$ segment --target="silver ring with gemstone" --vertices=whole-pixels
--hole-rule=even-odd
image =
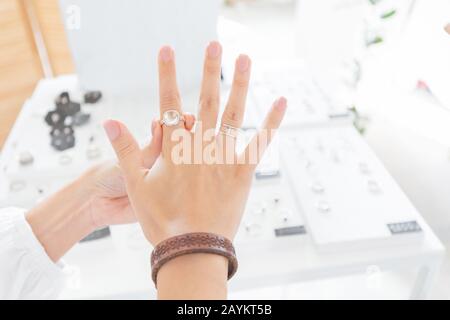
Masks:
[[[170,127],[173,126],[177,126],[180,122],[181,121],[185,122],[184,116],[180,114],[177,110],[172,109],[164,112],[160,121],[161,126],[162,125],[165,125]]]
[[[239,133],[240,133],[240,129],[236,127],[226,124],[222,124],[220,128],[220,133],[231,137],[233,138],[237,138]]]

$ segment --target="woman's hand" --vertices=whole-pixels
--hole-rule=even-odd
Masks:
[[[76,243],[93,231],[98,228],[114,224],[133,223],[136,219],[128,198],[121,169],[113,162],[108,162],[93,167],[77,179],[66,186],[32,209],[26,214],[26,218],[37,238],[43,246],[50,258],[56,262]],[[162,142],[162,130],[155,120],[152,125],[152,140],[146,147],[138,150],[143,162],[143,166],[150,169],[160,154]],[[195,120],[193,115],[185,114],[187,130],[191,130]]]
[[[154,245],[172,236],[193,232],[212,232],[233,240],[238,228],[244,209],[256,165],[280,124],[286,110],[286,101],[283,97],[275,101],[259,133],[255,136],[242,154],[235,154],[235,136],[243,120],[250,75],[251,61],[246,55],[240,55],[236,62],[234,78],[231,93],[221,120],[221,128],[217,135],[215,131],[219,110],[219,99],[222,48],[218,42],[211,42],[207,48],[200,97],[199,121],[193,133],[183,128],[182,121],[173,126],[162,125],[162,154],[151,169],[144,167],[136,141],[124,125],[117,121],[107,121],[104,125],[117,156],[125,178],[127,191],[133,208],[148,240]],[[227,268],[226,261],[223,257],[205,254],[195,254],[176,258],[164,265],[158,275],[158,289],[159,297],[181,298],[216,297],[223,298],[226,291],[226,278]],[[167,111],[174,110],[181,115],[182,106],[176,82],[174,51],[169,47],[163,47],[159,53],[160,110],[162,119]]]
[[[239,225],[256,165],[283,117],[287,101],[282,97],[275,102],[264,123],[261,132],[256,136],[243,154],[237,155],[235,151],[235,138],[222,132],[214,134],[219,110],[219,100],[221,60],[221,46],[215,41],[207,47],[201,93],[199,120],[193,133],[185,129],[182,122],[175,126],[162,125],[163,138],[162,156],[150,170],[143,166],[137,143],[124,125],[114,120],[106,121],[105,126],[117,155],[126,180],[128,193],[137,216],[149,241],[155,245],[167,238],[189,232],[213,232],[233,240]],[[221,121],[222,126],[240,127],[243,119],[250,74],[251,62],[247,56],[241,55],[237,60],[231,93]],[[159,57],[160,104],[161,117],[167,110],[175,110],[182,114],[181,102],[176,82],[174,51],[169,47],[162,47]],[[187,147],[178,152],[183,144]],[[267,137],[266,141],[257,138]],[[252,156],[254,161],[248,161]],[[180,141],[173,141],[176,137]]]
[[[90,196],[89,209],[95,229],[111,225],[131,223],[137,221],[126,191],[125,182],[122,171],[115,161],[110,161],[92,167],[87,173],[91,178],[90,186],[87,190]],[[144,167],[150,169],[153,165],[160,154],[162,141],[162,131],[158,121],[154,120],[151,127],[152,139],[150,143],[140,151],[143,164]],[[185,129],[191,131],[195,122],[195,118],[192,114],[184,113],[185,123]]]

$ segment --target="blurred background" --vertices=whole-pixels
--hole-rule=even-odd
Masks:
[[[444,245],[449,249],[450,239],[450,36],[443,27],[450,22],[450,0],[223,0],[218,5],[217,36],[225,45],[226,56],[233,56],[240,52],[248,53],[256,61],[302,61],[320,81],[323,88],[336,104],[352,113],[354,125]],[[83,27],[82,15],[70,1],[46,0],[0,0],[0,150],[7,138],[24,103],[32,94],[39,81],[78,72],[81,78],[86,73],[79,61],[90,61],[87,57],[76,56],[77,48],[76,30]],[[434,298],[450,298],[450,263],[447,257],[433,293]],[[139,34],[139,24],[134,26],[140,41],[146,41],[145,36]],[[111,28],[121,24],[116,20],[110,20]],[[105,1],[94,0],[99,9]],[[95,14],[102,16],[100,8]]]

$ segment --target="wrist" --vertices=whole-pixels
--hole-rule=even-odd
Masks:
[[[177,257],[166,263],[161,269],[158,274],[158,299],[225,299],[227,294],[227,286],[228,260],[224,257],[219,255],[204,253],[196,253]]]
[[[152,217],[154,216],[150,214],[142,215],[141,213],[139,221],[142,227],[145,236],[150,243],[154,246],[156,246],[162,242],[173,237],[190,233],[200,233],[202,232],[215,234],[224,237],[232,242],[233,242],[236,232],[236,231],[232,224],[228,225],[224,224],[220,225],[216,223],[194,222],[186,221],[186,219],[175,219],[169,222],[167,221],[163,224]],[[189,212],[185,214],[189,217]],[[162,214],[158,215],[162,217]]]
[[[69,184],[30,210],[26,215],[26,219],[31,227],[36,237],[42,245],[51,259],[56,262],[75,244],[94,230],[95,228],[90,212],[90,196],[88,191],[90,182],[89,176],[84,175]]]
[[[85,172],[76,180],[73,182],[77,185],[82,189],[82,193],[80,196],[84,204],[80,209],[80,218],[82,217],[89,225],[91,230],[93,231],[107,226],[106,222],[100,217],[98,217],[98,213],[94,208],[96,199],[100,198],[98,191],[97,185],[98,175],[101,173],[102,167],[100,165],[92,167]]]

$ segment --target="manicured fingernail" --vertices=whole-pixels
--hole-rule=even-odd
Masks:
[[[221,45],[216,41],[212,41],[214,42],[210,42],[207,48],[208,57],[211,58],[216,58],[220,55],[221,51]]]
[[[450,23],[448,23],[444,28],[447,33],[450,34]]]
[[[110,141],[112,141],[116,140],[119,136],[121,132],[121,131],[119,123],[113,120],[106,120],[103,125],[107,135]]]
[[[280,111],[285,111],[285,110],[287,106],[287,102],[286,98],[282,97],[281,97],[276,101],[275,106],[275,108]]]
[[[239,71],[243,73],[247,71],[249,69],[250,61],[249,57],[245,55],[240,55],[238,58],[237,63],[237,67]]]
[[[165,46],[161,48],[160,53],[160,57],[162,61],[167,62],[171,61],[173,57],[173,51],[171,47],[169,46]]]

